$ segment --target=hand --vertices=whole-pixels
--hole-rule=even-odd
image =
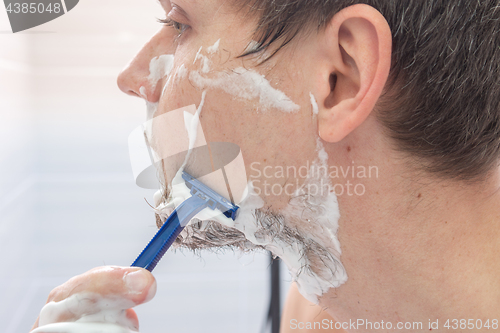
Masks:
[[[156,293],[156,281],[152,274],[145,269],[134,267],[99,267],[91,270],[81,275],[74,277],[62,285],[54,289],[49,295],[47,302],[32,328],[32,333],[69,332],[85,332],[87,328],[105,327],[105,332],[121,332],[138,331],[138,318],[132,307],[150,301]]]

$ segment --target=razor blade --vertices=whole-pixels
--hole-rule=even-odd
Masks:
[[[225,198],[184,171],[182,177],[185,181],[186,186],[190,189],[191,197],[180,204],[168,218],[160,229],[134,262],[131,266],[142,267],[150,271],[154,269],[159,261],[174,242],[178,236],[189,222],[200,212],[204,209],[208,208],[221,211],[225,216],[234,220],[236,219],[239,207],[233,204]]]

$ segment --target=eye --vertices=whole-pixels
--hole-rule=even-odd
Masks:
[[[166,26],[170,26],[174,28],[178,35],[181,36],[186,30],[190,28],[190,26],[185,24],[183,24],[173,20],[172,19],[167,17],[166,19],[159,19],[158,21]]]

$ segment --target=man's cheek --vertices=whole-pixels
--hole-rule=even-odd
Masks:
[[[173,76],[171,81],[168,82],[164,89],[161,97],[160,106],[163,113],[190,105],[194,104],[198,104],[201,98],[201,92],[193,91],[192,87],[185,76],[184,67],[181,67],[179,73],[179,67],[175,72]],[[198,98],[195,96],[198,95]]]

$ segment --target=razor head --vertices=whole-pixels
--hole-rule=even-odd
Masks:
[[[235,205],[225,198],[213,190],[209,187],[205,185],[195,178],[187,173],[188,172],[183,171],[182,176],[184,180],[186,185],[191,191],[191,196],[198,196],[203,199],[208,201],[207,207],[213,210],[217,209],[221,211],[225,216],[235,221],[239,207]]]

